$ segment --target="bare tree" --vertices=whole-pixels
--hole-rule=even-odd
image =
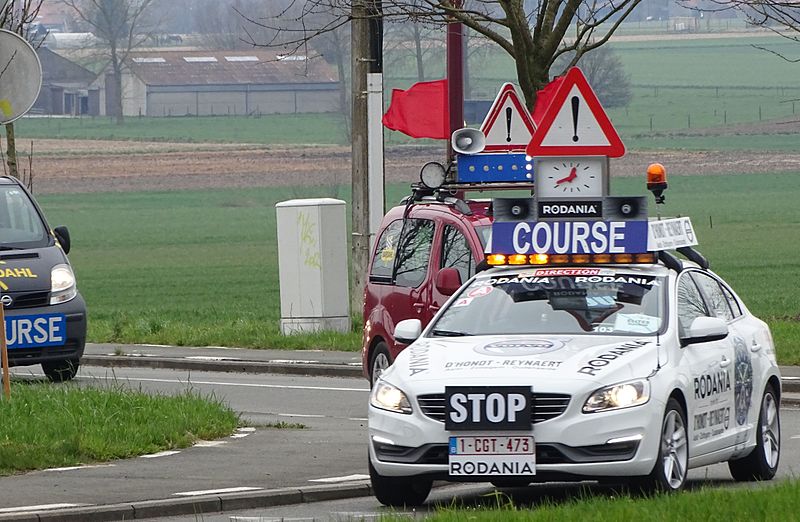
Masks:
[[[74,11],[79,19],[90,27],[95,35],[106,46],[111,73],[112,88],[105,91],[112,97],[110,105],[111,115],[115,117],[117,124],[122,124],[124,120],[122,101],[122,76],[124,65],[131,51],[153,37],[155,20],[147,20],[148,8],[154,0],[64,0],[64,3]]]
[[[713,12],[726,11],[734,11],[751,25],[765,28],[784,38],[800,43],[800,1],[796,0],[707,0],[699,4],[685,0],[681,2],[685,7],[699,11]],[[793,59],[771,49],[755,44],[754,47],[773,53],[790,62],[796,63],[800,62],[800,58]]]
[[[570,55],[567,67],[576,64],[584,54],[605,44],[621,23],[642,0],[468,0],[462,8],[457,0],[383,0],[383,19],[397,22],[422,21],[435,24],[443,24],[450,20],[456,20],[498,45],[515,60],[517,79],[529,108],[533,109],[537,91],[550,81],[551,69],[562,55]],[[349,23],[352,18],[352,0],[296,0],[275,20],[250,20],[276,30],[276,37],[266,42],[252,42],[260,45],[281,46],[290,51],[297,51],[314,38]]]
[[[577,63],[581,68],[604,107],[610,108],[615,107],[624,107],[629,104],[633,96],[629,75],[625,73],[623,64],[611,47],[603,47],[583,56]],[[563,66],[571,61],[572,56],[565,56],[558,65]]]
[[[32,25],[40,10],[43,0],[2,0],[0,7],[0,28],[14,32],[28,39],[35,39],[35,35],[31,34]],[[6,153],[6,164],[10,175],[19,178],[14,123],[5,124],[7,146]],[[41,43],[41,39],[32,43],[36,46]]]

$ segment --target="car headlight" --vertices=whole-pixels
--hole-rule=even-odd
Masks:
[[[384,381],[380,380],[374,386],[370,395],[370,404],[377,408],[389,411],[406,414],[410,414],[412,410],[410,403],[404,392],[398,388]]]
[[[650,384],[648,380],[637,380],[624,383],[617,384],[600,389],[592,393],[583,406],[583,413],[589,413],[626,408],[643,404],[649,400],[650,392]]]
[[[76,280],[72,270],[69,265],[61,264],[52,268],[51,275],[51,285],[50,304],[53,305],[66,302],[74,298],[77,294]]]

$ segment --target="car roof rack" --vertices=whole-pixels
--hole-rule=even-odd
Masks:
[[[708,269],[710,265],[709,260],[698,251],[690,246],[686,246],[675,249],[679,253],[685,257],[689,260],[695,263],[704,269]]]

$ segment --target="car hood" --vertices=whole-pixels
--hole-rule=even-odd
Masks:
[[[49,291],[51,287],[51,268],[57,264],[68,263],[60,248],[51,246],[42,248],[4,251],[0,255],[0,289],[4,292],[16,292]]]
[[[448,339],[422,338],[405,349],[383,376],[389,382],[428,389],[433,385],[490,385],[547,384],[547,388],[564,391],[600,383],[612,383],[648,375],[657,366],[655,337],[528,336],[480,336]]]

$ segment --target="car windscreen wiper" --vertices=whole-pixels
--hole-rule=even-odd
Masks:
[[[470,336],[473,335],[467,332],[457,331],[442,329],[433,329],[431,333],[435,336],[453,337],[466,336]]]

